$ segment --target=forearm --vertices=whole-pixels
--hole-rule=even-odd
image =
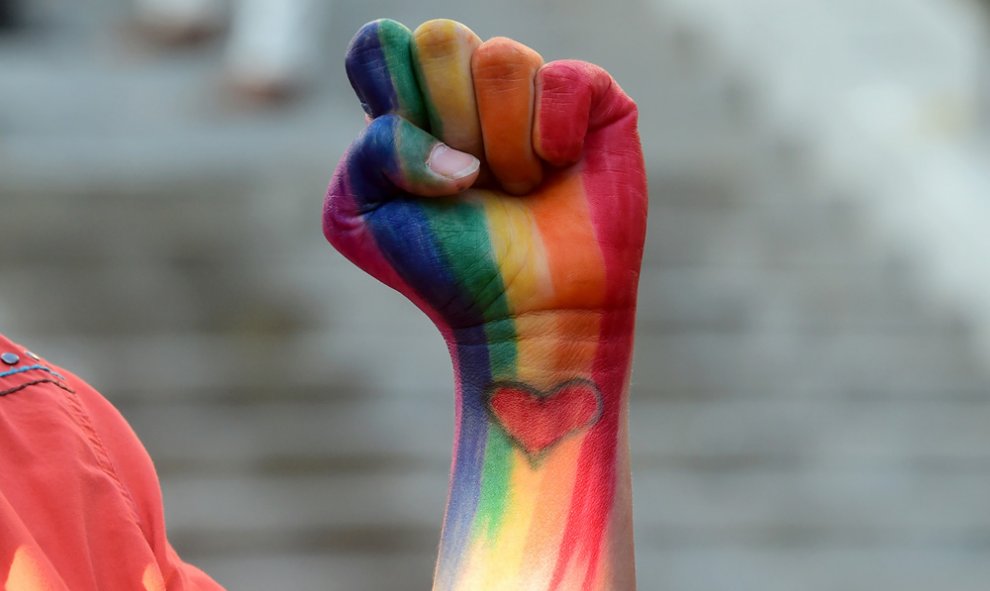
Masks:
[[[452,332],[451,346],[458,386],[457,428],[451,485],[434,586],[434,590],[634,590],[629,462],[626,423],[633,312],[559,311],[533,312],[519,317]]]

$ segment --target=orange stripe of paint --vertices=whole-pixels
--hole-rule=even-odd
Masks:
[[[539,195],[531,198],[531,207],[546,251],[555,294],[552,308],[562,310],[595,310],[604,305],[606,292],[605,263],[591,220],[582,178],[571,170],[558,173],[547,179]]]
[[[539,509],[539,519],[533,523],[526,539],[522,572],[540,573],[540,578],[545,579],[544,586],[548,585],[553,573],[554,561],[561,543],[574,486],[578,457],[583,438],[577,437],[562,441],[547,460],[544,469],[546,474],[536,495],[544,502]]]
[[[542,175],[542,166],[532,149],[532,128],[534,117],[534,83],[536,74],[543,62],[542,57],[532,49],[507,38],[495,38],[486,42],[475,51],[472,60],[472,69],[475,91],[480,117],[487,161],[492,170],[508,191],[518,193],[526,192],[539,182]]]

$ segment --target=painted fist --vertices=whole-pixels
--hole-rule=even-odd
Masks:
[[[434,320],[450,341],[508,338],[538,327],[553,312],[555,329],[575,318],[634,308],[646,222],[647,192],[634,103],[602,68],[580,61],[544,62],[537,52],[508,38],[494,38],[484,42],[462,24],[447,20],[428,21],[413,32],[393,20],[380,20],[365,25],[353,38],[346,57],[347,73],[369,119],[369,125],[352,144],[335,171],[325,202],[324,233],[333,246],[365,271],[409,297]]]

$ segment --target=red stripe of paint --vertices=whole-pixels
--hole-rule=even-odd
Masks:
[[[602,319],[601,332],[592,374],[603,395],[604,411],[602,418],[588,434],[580,453],[579,466],[588,466],[588,471],[576,480],[567,522],[554,573],[549,590],[558,590],[580,543],[581,557],[588,566],[582,587],[586,591],[592,591],[603,548],[616,488],[617,439],[626,378],[631,358],[636,290],[642,248],[634,243],[632,248],[603,249],[608,289],[606,296],[612,309],[629,310],[611,312]],[[645,232],[646,212],[645,174],[636,131],[635,109],[630,109],[631,101],[615,86],[610,85],[608,94],[593,103],[589,134],[585,140],[583,179],[598,244],[615,244],[617,237],[624,236],[637,240]],[[601,496],[593,504],[588,501],[591,490]]]

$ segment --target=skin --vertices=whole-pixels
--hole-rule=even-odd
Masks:
[[[631,590],[635,588],[626,418],[636,296],[645,233],[647,193],[634,104],[604,70],[585,62],[559,61],[546,64],[536,51],[506,38],[483,41],[462,24],[445,20],[429,21],[413,31],[391,20],[370,22],[357,33],[347,53],[347,73],[371,122],[343,157],[330,184],[324,207],[324,232],[331,244],[361,268],[409,298],[434,321],[447,343],[454,367],[457,421],[449,493],[434,582],[434,590]],[[428,164],[440,142],[481,159],[481,169],[456,178],[435,173]]]

